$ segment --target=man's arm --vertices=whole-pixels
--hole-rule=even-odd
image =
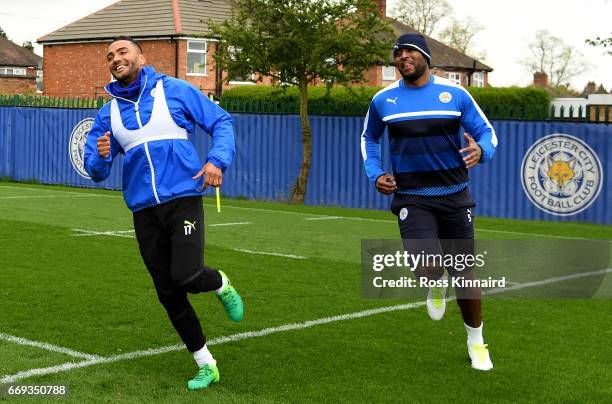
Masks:
[[[364,121],[364,128],[361,137],[361,152],[364,163],[364,168],[369,179],[372,183],[376,182],[377,178],[386,173],[382,170],[381,157],[380,140],[384,131],[384,125],[377,111],[376,107],[372,101],[370,105]]]
[[[182,85],[180,90],[182,95],[181,100],[183,112],[187,118],[192,120],[199,125],[208,133],[212,136],[213,144],[208,154],[206,161],[211,163],[219,169],[224,170],[231,164],[235,155],[235,143],[233,125],[233,121],[231,115],[201,93],[196,87],[189,85]]]
[[[94,182],[100,182],[107,178],[110,173],[114,157],[121,150],[113,137],[110,134],[110,119],[105,119],[102,109],[96,116],[90,132],[88,134],[84,152],[84,167]]]
[[[205,165],[192,179],[196,180],[204,176],[203,189],[209,185],[216,187],[222,185],[222,173],[231,163],[235,155],[235,140],[231,115],[201,93],[198,89],[191,85],[182,83],[170,82],[171,86],[180,93],[180,104],[184,117],[200,126],[213,138],[213,144],[208,154]]]
[[[397,189],[394,177],[384,172],[381,161],[381,155],[380,140],[384,132],[385,127],[373,101],[371,103],[364,122],[364,129],[361,136],[361,151],[366,173],[370,181],[374,183],[378,191],[385,194],[393,194]]]
[[[467,91],[463,89],[463,99],[461,124],[463,127],[475,141],[476,145],[481,148],[482,154],[479,162],[485,162],[492,159],[498,142],[496,134],[492,126],[480,108],[475,101]],[[468,149],[471,143],[468,140]]]

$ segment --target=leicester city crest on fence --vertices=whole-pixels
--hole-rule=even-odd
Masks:
[[[588,208],[596,199],[602,187],[603,181],[603,172],[601,163],[597,155],[585,142],[575,137],[565,134],[551,134],[535,142],[529,149],[524,157],[521,168],[521,178],[524,191],[534,205],[545,212],[555,215],[568,216],[576,214]]]
[[[72,130],[69,141],[69,154],[72,165],[76,172],[81,176],[90,180],[90,177],[84,168],[84,150],[87,136],[93,124],[94,120],[93,118],[86,118],[78,123]]]

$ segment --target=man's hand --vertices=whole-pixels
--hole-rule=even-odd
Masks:
[[[195,180],[199,179],[200,177],[204,176],[204,183],[201,190],[203,190],[209,185],[217,187],[222,185],[222,171],[211,163],[209,162],[204,165],[204,167],[192,178]]]
[[[110,150],[111,146],[110,139],[110,132],[107,131],[105,134],[97,139],[97,147],[99,156],[106,160],[110,154]]]
[[[395,180],[393,176],[389,174],[383,174],[377,178],[375,186],[378,191],[386,195],[392,194],[397,190],[397,186]]]
[[[468,144],[468,146],[464,148],[460,149],[460,153],[467,153],[463,159],[466,165],[466,168],[471,169],[480,162],[482,155],[482,150],[473,138],[468,135],[468,133],[464,133],[464,137]]]

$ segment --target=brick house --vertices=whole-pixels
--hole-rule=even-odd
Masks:
[[[189,81],[205,93],[219,92],[227,86],[222,82],[227,73],[218,70],[213,56],[218,46],[218,40],[212,37],[207,23],[209,19],[220,22],[231,17],[231,0],[121,0],[109,6],[38,39],[38,43],[43,44],[44,60],[44,94],[52,96],[66,96],[95,97],[107,95],[103,88],[112,78],[105,64],[105,54],[110,40],[119,35],[128,35],[139,41],[149,64],[153,65],[157,71]],[[435,73],[465,85],[470,74],[475,85],[487,85],[487,74],[491,68],[435,40],[428,38],[433,55],[432,65]],[[375,66],[366,73],[366,85],[387,85],[398,77],[393,67]],[[412,30],[405,25],[395,21],[392,26],[397,35]],[[386,15],[386,1],[377,0],[382,16]],[[254,84],[236,77],[229,85]],[[264,84],[269,84],[269,80],[264,80]]]
[[[42,67],[42,58],[31,51],[20,46],[5,38],[0,37],[0,94],[20,94],[35,93],[37,90],[37,73]]]
[[[206,36],[210,31],[207,23],[209,19],[220,22],[231,16],[231,0],[122,0],[40,38],[36,41],[43,45],[44,63],[44,94],[52,96],[70,96],[95,97],[108,95],[103,88],[112,78],[104,62],[109,40],[120,35],[130,35],[140,43],[148,63],[164,74],[189,81],[205,93],[220,89],[222,78],[216,68],[213,55],[218,45],[218,40]]]
[[[471,85],[472,86],[483,87],[488,86],[488,73],[492,71],[492,68],[469,56],[424,34],[432,55],[431,66],[432,74],[446,78],[458,84],[465,86]],[[393,56],[389,50],[389,62],[387,66],[380,66],[369,70],[366,75],[367,81],[370,85],[385,86],[400,78],[399,72],[395,68],[392,63]],[[391,19],[391,26],[396,38],[402,34],[416,30],[398,21]],[[386,0],[375,0],[379,8],[379,12],[382,18],[387,18],[386,13]]]

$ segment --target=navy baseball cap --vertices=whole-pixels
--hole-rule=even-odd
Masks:
[[[415,32],[410,32],[402,35],[398,38],[394,47],[393,50],[394,57],[398,50],[402,49],[406,49],[415,50],[419,52],[424,56],[428,63],[428,65],[431,65],[431,54],[425,38],[422,34]]]

